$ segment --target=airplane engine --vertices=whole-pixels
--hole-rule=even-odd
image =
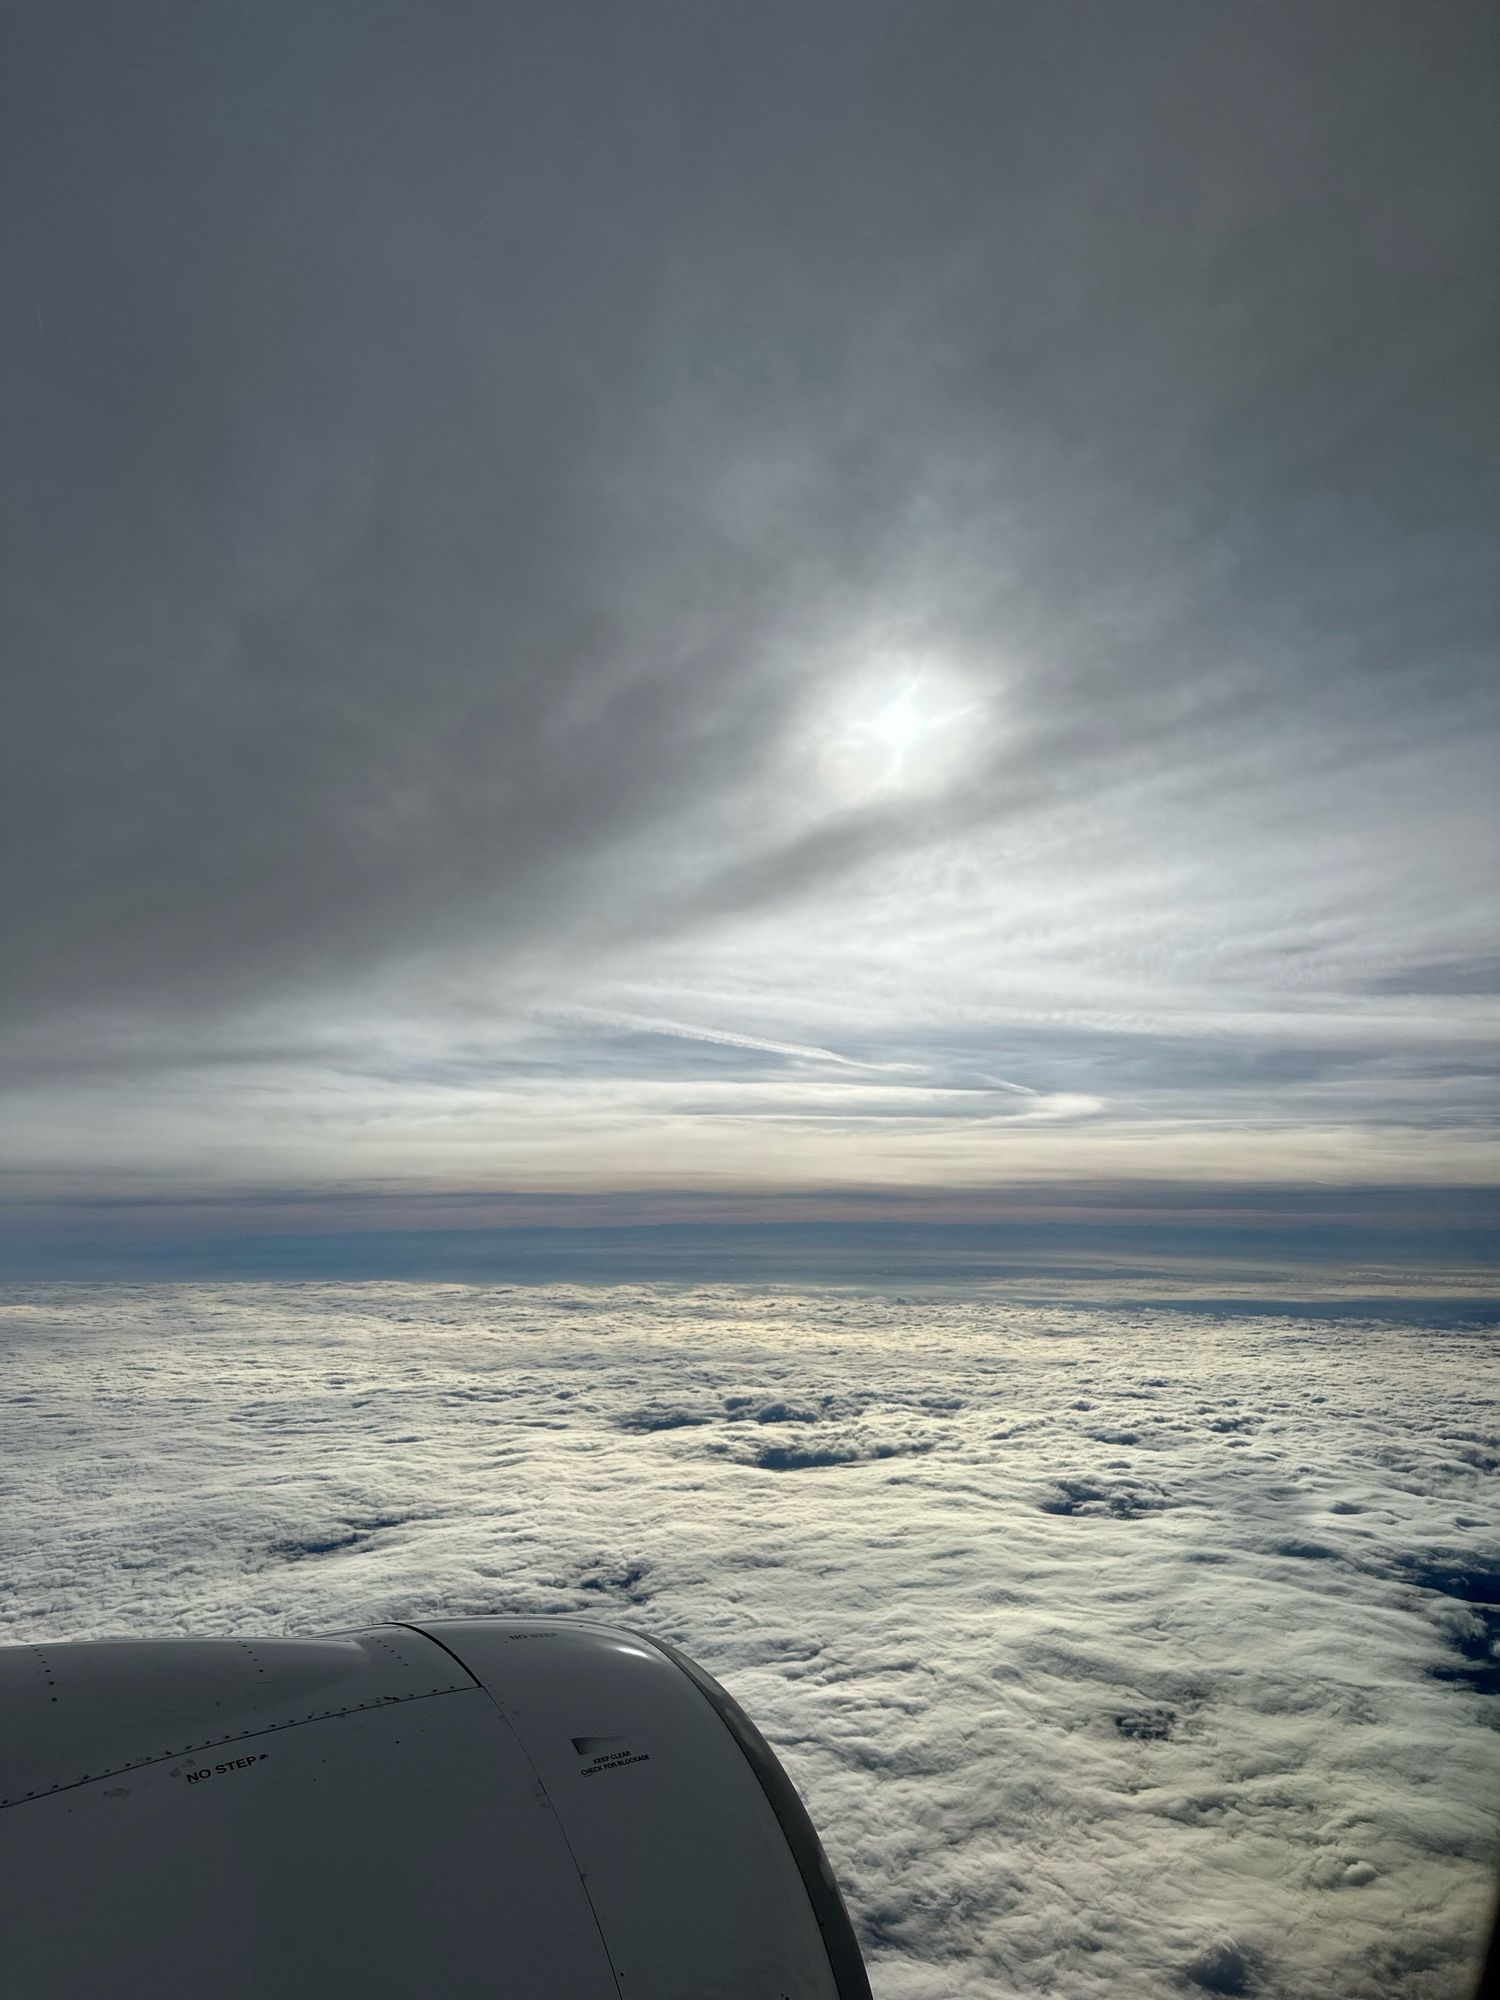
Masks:
[[[499,1995],[548,2000],[870,2000],[863,1963],[827,1860],[796,1792],[764,1740],[725,1690],[669,1645],[618,1628],[572,1620],[497,1617],[388,1626],[318,1638],[125,1640],[0,1648],[0,1989],[19,2000],[159,2000],[175,1994],[318,2000]]]

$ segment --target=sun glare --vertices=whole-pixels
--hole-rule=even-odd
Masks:
[[[980,712],[976,704],[963,698],[968,691],[949,674],[924,669],[881,688],[878,683],[847,691],[842,715],[830,714],[823,758],[828,777],[849,794],[942,787],[956,779],[974,747],[974,732],[957,726]]]
[[[850,803],[867,802],[880,795],[935,792],[960,781],[983,750],[986,704],[975,699],[976,687],[944,665],[889,658],[871,661],[860,675],[830,674],[819,686],[802,718],[801,743],[814,760],[823,793]]]
[[[910,693],[906,692],[891,702],[865,725],[871,735],[899,756],[919,740],[931,725],[916,707]]]

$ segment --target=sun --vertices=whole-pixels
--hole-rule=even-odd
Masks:
[[[983,752],[986,706],[972,681],[947,668],[928,663],[876,659],[857,675],[830,675],[804,713],[801,740],[813,756],[822,792],[852,806],[932,794],[961,781]]]
[[[975,703],[962,701],[961,690],[952,686],[923,685],[924,677],[913,676],[862,721],[853,723],[848,732],[853,745],[862,746],[864,759],[877,782],[906,785],[929,782],[941,783],[955,774],[955,766],[962,759],[965,733],[954,726],[979,712]]]
[[[900,760],[934,724],[920,712],[908,690],[897,696],[864,725],[865,730]]]

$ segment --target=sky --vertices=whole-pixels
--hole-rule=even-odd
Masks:
[[[719,1230],[998,1230],[1015,1255],[1090,1270],[1135,1231],[1146,1262],[1309,1259],[1353,1287],[1437,1286],[1493,1257],[1496,1179],[1496,505],[1500,483],[1493,10],[1461,0],[1408,4],[914,4],[172,5],[10,7],[3,109],[3,756],[5,1255],[20,1272],[441,1264],[495,1231]]]

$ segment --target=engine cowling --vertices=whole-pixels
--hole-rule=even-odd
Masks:
[[[320,1638],[127,1640],[0,1648],[0,1985],[17,1996],[156,2000],[172,1992],[254,1996],[510,1995],[537,2000],[868,2000],[869,1987],[847,1915],[820,1843],[789,1779],[742,1709],[708,1675],[664,1643],[610,1626],[560,1619],[483,1618],[378,1628]]]

